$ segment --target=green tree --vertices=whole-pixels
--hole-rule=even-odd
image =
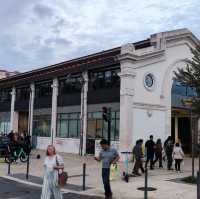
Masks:
[[[187,66],[185,67],[187,68],[179,68],[178,71],[175,72],[175,79],[184,85],[186,85],[193,88],[196,92],[196,95],[194,99],[193,100],[193,104],[192,104],[194,111],[200,113],[200,105],[199,101],[200,97],[200,45],[199,45],[194,49],[191,48],[191,52],[193,56],[191,59],[186,59]]]

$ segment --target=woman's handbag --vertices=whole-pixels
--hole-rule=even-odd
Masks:
[[[66,172],[62,169],[62,170],[60,173],[58,170],[58,183],[60,187],[64,187],[67,183],[68,177],[68,173]],[[59,162],[57,158],[57,155],[56,157],[56,165],[59,166]]]

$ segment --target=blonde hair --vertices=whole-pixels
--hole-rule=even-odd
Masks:
[[[56,152],[55,146],[51,145],[49,145],[47,146],[46,155],[49,156],[50,155],[48,151],[48,150],[51,146],[53,149],[53,153],[55,156]]]

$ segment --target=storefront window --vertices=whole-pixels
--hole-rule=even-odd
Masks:
[[[9,121],[3,120],[5,121],[0,121],[0,133],[7,134],[9,133],[10,129],[10,121]]]
[[[104,138],[107,139],[108,137],[108,123],[103,120],[102,117],[102,112],[91,112],[93,113],[88,113],[88,123],[87,138],[94,139],[100,139]],[[111,130],[111,140],[119,140],[119,113],[118,111],[116,112],[112,112]]]
[[[81,92],[82,82],[81,84],[82,78],[81,80],[80,75],[71,75],[70,77],[66,77],[60,78],[59,83],[59,94],[68,94],[77,93]]]
[[[11,89],[1,89],[0,92],[0,102],[10,102],[11,100]]]
[[[109,88],[115,87],[119,87],[120,85],[120,77],[118,75],[119,69],[114,69],[112,70],[97,72],[91,72],[90,75],[89,73],[92,84],[92,86],[93,90]]]
[[[36,98],[47,97],[53,96],[52,95],[52,86],[51,88],[52,82],[50,81],[46,82],[41,82],[37,84],[36,85],[36,89],[35,94]]]
[[[21,88],[17,88],[16,91],[16,100],[29,100],[30,96],[30,88],[28,87],[23,87]]]
[[[57,137],[63,138],[67,137],[68,133],[69,126],[68,128],[69,125],[67,120],[61,119],[60,119],[58,124],[57,131]]]
[[[96,139],[102,138],[103,136],[103,131],[102,133],[103,126],[102,119],[97,119],[96,122]]]
[[[80,135],[81,128],[80,125],[80,114],[78,113],[69,113],[67,114],[58,114],[57,127],[57,137],[66,138],[78,138]]]
[[[51,135],[51,116],[49,115],[41,115],[39,116],[34,116],[33,121],[33,134],[41,137],[50,137]]]

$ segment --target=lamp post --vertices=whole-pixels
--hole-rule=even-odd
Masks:
[[[185,106],[189,108],[190,114],[190,129],[192,141],[192,176],[194,179],[194,135],[192,121],[192,105],[194,101],[192,98],[186,98],[182,100],[182,101],[184,105]]]

